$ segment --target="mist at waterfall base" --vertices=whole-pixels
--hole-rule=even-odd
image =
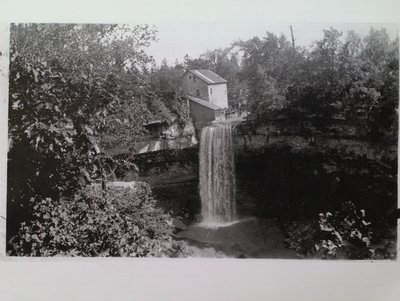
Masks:
[[[201,202],[201,211],[202,221],[200,225],[206,227],[213,227],[228,226],[238,222],[236,208],[236,187],[233,140],[232,135],[232,124],[216,124],[212,126],[208,126],[202,129],[201,136],[199,156],[199,190]]]

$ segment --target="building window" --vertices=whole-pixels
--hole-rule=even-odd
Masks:
[[[200,97],[200,93],[199,89],[196,89],[196,96]]]
[[[212,95],[212,88],[210,88],[210,95]]]
[[[193,82],[196,82],[196,78],[197,77],[193,76]]]
[[[189,77],[190,80],[192,78],[190,74]]]

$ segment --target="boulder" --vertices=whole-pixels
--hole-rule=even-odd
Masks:
[[[175,218],[172,220],[172,224],[174,227],[175,228],[179,230],[186,230],[188,227],[179,219]]]

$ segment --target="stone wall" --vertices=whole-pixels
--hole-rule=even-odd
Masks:
[[[303,149],[308,147],[317,148],[335,149],[343,152],[352,153],[373,160],[384,161],[397,160],[397,145],[396,141],[388,141],[377,143],[371,142],[356,134],[355,128],[351,126],[340,124],[332,126],[323,134],[310,127],[294,125],[278,121],[256,127],[250,127],[245,123],[240,124],[236,127],[235,142],[235,148],[237,152],[245,152],[249,150],[259,149],[271,144],[284,143],[289,145],[296,149]]]

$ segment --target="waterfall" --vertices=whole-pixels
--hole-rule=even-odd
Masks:
[[[199,173],[200,185],[201,211],[203,222],[210,223],[230,222],[236,219],[236,209],[235,192],[236,188],[235,181],[234,153],[232,139],[232,127],[228,124],[220,124],[218,125],[210,126],[203,128],[201,135],[199,159],[200,163]]]

